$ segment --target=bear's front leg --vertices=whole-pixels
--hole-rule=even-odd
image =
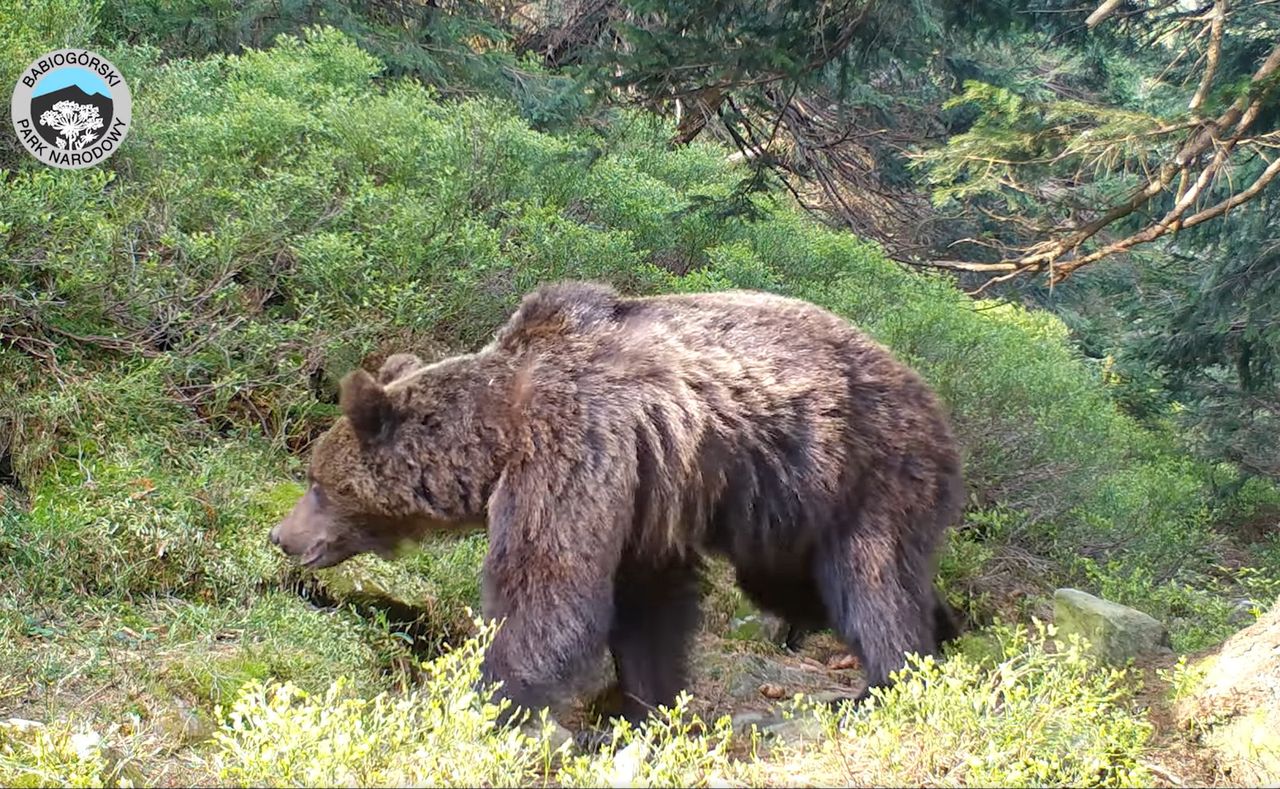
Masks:
[[[579,477],[559,480],[545,470],[530,468],[505,473],[489,502],[489,550],[484,563],[482,590],[484,615],[501,623],[483,663],[483,681],[503,683],[498,693],[530,712],[567,700],[590,675],[604,651],[614,613],[614,582],[627,529],[631,522],[629,486],[607,478],[608,474],[588,475],[580,464],[572,467]],[[517,711],[512,707],[503,718],[510,718]]]
[[[513,703],[503,716],[506,721],[522,707],[534,714],[541,708],[563,702],[573,695],[584,680],[589,677],[604,649],[612,612],[612,599],[606,590],[590,591],[552,582],[508,596],[496,590],[511,581],[509,574],[501,581],[492,581],[491,568],[486,568],[484,616],[500,621],[500,625],[482,665],[482,681],[488,685],[502,683],[497,693]]]

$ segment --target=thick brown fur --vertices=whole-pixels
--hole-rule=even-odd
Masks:
[[[806,302],[748,291],[624,299],[606,286],[569,282],[544,287],[529,295],[484,350],[425,366],[409,355],[391,357],[377,378],[358,370],[343,383],[344,417],[315,447],[308,495],[273,532],[273,540],[314,567],[335,564],[362,550],[384,551],[428,531],[487,521],[490,545],[483,569],[483,614],[504,620],[483,670],[518,705],[534,708],[562,699],[606,647],[611,648],[632,719],[673,700],[685,681],[685,654],[698,617],[700,558],[709,554],[728,557],[747,596],[801,629],[831,627],[863,661],[870,686],[884,685],[908,652],[929,653],[955,629],[934,588],[935,554],[945,529],[958,518],[963,494],[959,455],[944,411],[920,377],[843,319]]]

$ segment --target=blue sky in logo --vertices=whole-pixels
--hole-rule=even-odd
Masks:
[[[87,94],[99,93],[110,99],[111,94],[104,80],[95,73],[85,68],[76,66],[70,66],[57,69],[42,77],[37,84],[32,94],[33,98],[48,93],[56,91],[71,85],[76,85]]]

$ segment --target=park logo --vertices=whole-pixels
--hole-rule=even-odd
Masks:
[[[13,93],[11,106],[14,128],[24,147],[41,162],[62,169],[79,169],[97,164],[112,154],[124,139],[131,121],[131,93],[122,75],[109,61],[94,52],[80,49],[62,49],[45,54],[23,70]]]

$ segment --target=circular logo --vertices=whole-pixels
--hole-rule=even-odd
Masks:
[[[11,107],[15,131],[26,149],[44,164],[66,169],[77,169],[97,164],[112,154],[123,141],[131,122],[131,93],[122,75],[109,61],[91,50],[63,49],[45,54],[23,70],[13,93]]]

